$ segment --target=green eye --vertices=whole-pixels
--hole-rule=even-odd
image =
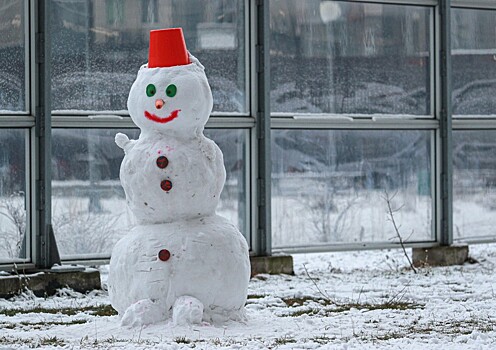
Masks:
[[[177,88],[173,83],[166,88],[166,93],[168,97],[174,97],[176,95],[177,91]]]
[[[153,84],[149,84],[146,88],[146,93],[148,97],[152,97],[156,92],[156,88]]]

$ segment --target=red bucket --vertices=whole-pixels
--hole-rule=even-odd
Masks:
[[[182,28],[171,28],[167,29],[155,30],[150,31],[150,42],[148,64],[148,68],[165,67],[169,67],[189,64],[190,62],[182,30]]]

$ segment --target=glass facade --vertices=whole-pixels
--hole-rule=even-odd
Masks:
[[[22,129],[0,129],[0,166],[0,262],[16,261],[28,257],[27,244],[28,237],[26,228],[28,219],[27,212],[26,169],[26,162],[25,158],[26,150],[26,131]]]
[[[149,30],[182,26],[188,50],[204,64],[214,98],[214,112],[247,113],[245,39],[245,12],[243,0],[220,0],[210,1],[190,0],[178,1],[168,0],[76,1],[52,0],[51,34],[52,38],[52,108],[55,112],[64,114],[109,111],[126,114],[128,93],[140,67],[148,61]]]
[[[116,240],[132,225],[118,175],[124,152],[115,145],[114,136],[119,130],[136,139],[140,135],[128,115],[127,98],[140,66],[148,61],[149,30],[181,26],[189,51],[203,63],[212,91],[215,105],[204,133],[218,144],[223,151],[227,177],[218,212],[240,227],[255,255],[281,252],[399,246],[387,209],[388,196],[404,242],[432,245],[454,241],[495,241],[494,220],[496,128],[496,3],[453,1],[450,15],[451,65],[436,53],[447,46],[441,33],[444,13],[431,0],[397,1],[272,0],[259,2],[244,0],[52,0],[45,2],[18,0],[0,0],[0,263],[44,264],[46,251],[38,251],[46,232],[45,219],[52,223],[62,259],[107,259]],[[40,97],[45,65],[50,68],[51,101],[37,101]],[[444,123],[445,97],[451,87],[452,123]],[[51,146],[51,162],[44,162],[44,141]],[[50,21],[39,15],[45,3],[49,7]],[[44,102],[51,103],[52,115],[42,115]],[[51,118],[52,130],[43,130],[45,118]],[[442,72],[449,72],[452,86],[448,88]],[[51,54],[50,61],[43,62],[44,50]],[[268,156],[268,140],[271,146],[271,163],[266,162]],[[445,161],[452,157],[452,174]],[[52,167],[45,179],[45,166]],[[258,35],[262,26],[265,39]]]
[[[10,114],[22,112],[26,112],[27,108],[26,99],[26,72],[25,58],[26,54],[25,39],[25,27],[24,6],[25,2],[21,0],[2,0],[0,3],[0,100],[0,114]]]
[[[430,90],[431,78],[431,37],[430,26],[432,9],[428,7],[405,6],[317,0],[300,1],[270,1],[271,87],[271,112],[308,113],[339,113],[431,116]]]
[[[401,223],[402,239],[406,242],[434,240],[432,223],[433,193],[431,183],[431,133],[427,131],[386,131],[368,130],[364,131],[312,130],[277,130],[272,133],[272,155],[273,159],[272,178],[272,230],[274,247],[303,246],[322,244],[359,243],[397,241],[396,233],[388,215],[387,199],[391,201],[395,221]]]

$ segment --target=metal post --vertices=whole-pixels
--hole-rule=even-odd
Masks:
[[[255,50],[257,86],[256,89],[256,130],[258,146],[257,203],[258,210],[257,231],[254,233],[257,235],[256,244],[254,248],[255,255],[262,256],[271,255],[271,167],[270,120],[270,72],[269,49],[269,0],[257,0],[255,12],[256,18],[256,37]]]
[[[34,262],[37,268],[50,268],[55,263],[61,263],[53,231],[51,220],[51,102],[50,98],[51,90],[50,72],[51,56],[51,50],[49,30],[50,20],[50,0],[32,1],[32,10],[34,25],[34,85],[35,102],[34,106],[35,124],[35,147],[38,155],[35,172],[36,179],[35,184],[36,207],[35,214],[36,230],[35,237],[35,250],[33,256]]]
[[[453,242],[453,220],[452,203],[453,199],[452,184],[452,136],[451,83],[451,27],[450,23],[451,19],[451,0],[440,0],[440,44],[439,48],[440,70],[440,114],[439,118],[440,126],[440,164],[441,168],[440,191],[441,199],[440,235],[439,237],[441,245],[451,245]]]

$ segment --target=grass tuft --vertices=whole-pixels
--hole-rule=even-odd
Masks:
[[[266,295],[265,295],[249,294],[247,297],[247,299],[261,299],[266,297]]]
[[[32,322],[28,322],[24,321],[13,323],[8,323],[1,325],[0,324],[0,329],[4,328],[5,329],[14,329],[20,326],[26,326],[31,327],[37,329],[42,329],[46,327],[47,326],[68,325],[81,324],[87,323],[87,320],[79,319],[75,319],[77,320],[69,320],[65,322],[63,321],[48,321]]]
[[[40,339],[39,345],[44,346],[50,345],[55,346],[62,346],[66,345],[64,341],[55,336],[53,337],[45,337]]]
[[[334,304],[331,300],[328,299],[318,298],[310,296],[306,296],[304,297],[283,298],[284,303],[289,307],[302,306],[310,302],[315,302],[320,304],[321,305],[326,306]]]
[[[117,315],[117,311],[113,309],[111,305],[99,305],[97,306],[90,306],[78,308],[63,308],[59,309],[51,308],[38,307],[27,309],[6,309],[0,310],[0,314],[11,317],[20,314],[37,313],[60,314],[71,316],[75,315],[82,312],[85,312],[95,316],[110,316]]]
[[[288,336],[283,336],[285,337],[280,337],[275,339],[274,342],[277,345],[282,345],[290,343],[294,343],[298,342],[293,338]]]
[[[423,306],[419,304],[407,302],[396,302],[374,303],[354,303],[340,304],[336,305],[330,302],[323,308],[307,307],[298,309],[282,315],[282,317],[297,317],[305,314],[311,316],[317,315],[322,316],[329,316],[336,313],[345,312],[355,309],[364,311],[383,310],[406,310],[422,308]],[[286,303],[289,305],[295,305],[295,303],[299,306],[304,306],[303,303],[299,303],[292,300]]]
[[[181,337],[177,337],[173,339],[173,341],[179,344],[190,344],[191,342],[191,340],[183,336],[179,336]]]
[[[323,335],[319,336],[315,336],[309,339],[309,340],[319,344],[322,345],[328,344],[329,343],[337,339],[334,337],[330,337]]]

